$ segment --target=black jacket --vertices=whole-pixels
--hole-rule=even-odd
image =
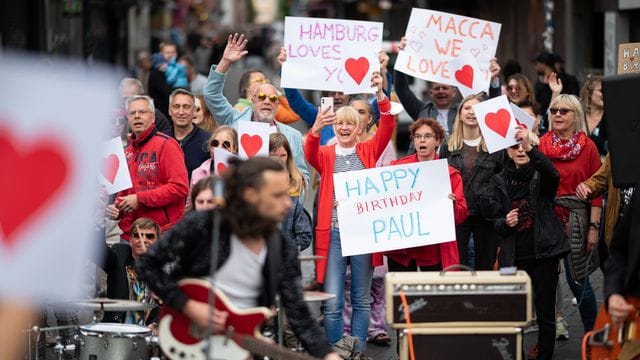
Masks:
[[[129,298],[129,281],[126,270],[126,266],[134,267],[135,263],[130,246],[126,244],[115,244],[109,248],[105,243],[105,248],[103,252],[104,256],[103,260],[96,264],[104,270],[107,275],[107,297],[113,299],[134,300]],[[123,323],[126,319],[126,312],[105,312],[103,322],[116,322]],[[151,312],[147,319],[146,324],[157,322],[159,313],[157,306]]]
[[[570,249],[564,227],[555,214],[553,209],[555,196],[559,185],[560,175],[549,159],[534,147],[531,151],[527,153],[536,171],[530,181],[528,199],[529,205],[534,213],[534,251],[535,259],[543,259],[567,255]],[[483,213],[490,215],[497,233],[501,239],[501,249],[499,255],[499,266],[513,266],[515,262],[515,230],[506,225],[506,215],[511,209],[511,200],[508,195],[505,172],[504,170],[491,178],[488,191],[482,195],[480,201]]]
[[[605,304],[608,304],[608,297],[613,294],[640,296],[640,182],[635,185],[634,193],[630,203],[624,210],[615,231],[609,250],[609,256],[605,264],[604,288]]]
[[[142,256],[137,261],[136,266],[139,275],[157,295],[164,300],[165,304],[179,310],[183,309],[188,297],[177,287],[177,282],[184,278],[210,276],[212,211],[207,212],[192,212],[186,215],[183,220],[168,231]],[[305,348],[315,357],[323,357],[330,352],[331,348],[325,336],[316,323],[303,299],[303,293],[300,276],[298,272],[297,247],[282,237],[279,231],[267,238],[267,256],[263,270],[263,293],[257,302],[262,306],[270,306],[275,304],[275,295],[279,294],[290,324]],[[230,256],[230,234],[228,226],[223,222],[221,226],[217,270],[221,267]]]
[[[463,164],[462,153],[459,149],[450,153],[445,142],[440,148],[440,158],[447,158],[449,165],[458,170],[462,176],[465,198],[470,215],[479,215],[486,218],[486,215],[480,213],[478,205],[478,198],[485,190],[490,179],[496,174],[502,171],[505,159],[505,154],[503,150],[491,154],[481,151],[478,155],[472,174],[469,177],[463,170]]]

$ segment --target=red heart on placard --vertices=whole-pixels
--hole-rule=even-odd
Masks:
[[[347,59],[345,63],[345,69],[348,73],[358,85],[360,85],[365,76],[368,72],[369,68],[369,62],[366,57],[361,57],[357,59],[351,58]]]
[[[261,148],[263,144],[262,138],[258,135],[254,135],[252,136],[247,134],[243,134],[240,140],[241,144],[244,149],[246,154],[250,158],[256,155]]]
[[[458,82],[463,85],[464,85],[469,88],[473,88],[474,71],[472,66],[468,65],[464,65],[461,69],[456,71],[455,73],[455,77]]]
[[[105,165],[102,171],[103,176],[112,184],[114,183],[119,167],[119,158],[114,154],[110,154],[105,160]]]
[[[70,176],[72,160],[67,149],[61,143],[51,140],[47,137],[28,142],[12,136],[8,129],[0,129],[0,168],[5,173],[0,178],[0,196],[4,205],[0,207],[0,230],[3,234],[1,240],[8,247],[12,246],[18,238],[16,235],[37,220],[39,216],[59,195]]]
[[[218,163],[217,168],[217,173],[218,175],[222,175],[228,168],[228,166],[226,164],[222,163]]]
[[[505,109],[501,109],[494,113],[488,113],[485,117],[485,122],[488,128],[492,130],[503,137],[507,137],[506,136],[511,118],[509,112]]]

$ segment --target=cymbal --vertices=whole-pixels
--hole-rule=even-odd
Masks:
[[[78,308],[95,311],[139,311],[146,310],[152,307],[152,304],[120,299],[98,298],[88,299],[71,300],[68,304]]]
[[[325,258],[324,256],[316,255],[299,255],[298,258],[299,261],[310,261],[323,259]]]
[[[337,295],[328,293],[317,291],[304,291],[304,301],[306,302],[310,302],[325,301],[330,300],[336,297],[336,296]]]

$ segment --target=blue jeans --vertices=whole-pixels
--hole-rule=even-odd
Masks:
[[[588,276],[586,279],[584,277],[579,279],[572,279],[572,275],[569,269],[569,263],[568,256],[564,258],[564,265],[567,282],[574,296],[577,300],[579,304],[579,309],[585,333],[593,329],[598,310],[595,294],[590,284]]]
[[[330,343],[334,344],[343,338],[343,316],[346,266],[348,261],[351,267],[351,288],[350,292],[353,310],[351,320],[351,334],[360,340],[353,350],[361,352],[365,349],[370,312],[370,293],[373,269],[371,265],[371,255],[367,254],[347,257],[342,257],[339,229],[332,228],[325,276],[324,291],[337,296],[333,299],[324,303],[324,325],[326,334]]]

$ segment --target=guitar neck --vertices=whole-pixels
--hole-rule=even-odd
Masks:
[[[240,339],[238,339],[238,344],[243,348],[254,354],[276,359],[299,360],[320,360],[305,353],[295,352],[283,347],[273,344],[248,336],[244,336]]]

